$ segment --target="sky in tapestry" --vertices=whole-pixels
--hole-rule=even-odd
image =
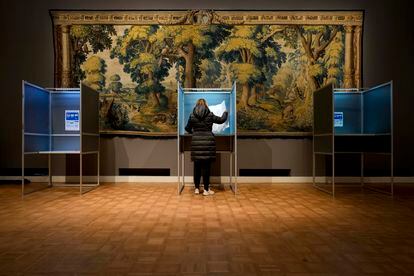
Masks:
[[[231,87],[233,81],[237,81],[238,130],[250,132],[307,132],[312,130],[312,91],[330,82],[340,87],[343,80],[344,48],[344,33],[341,26],[292,26],[270,25],[231,26],[209,25],[147,26],[107,25],[74,25],[71,30],[71,38],[73,53],[74,82],[84,81],[101,92],[101,131],[130,131],[154,133],[168,133],[176,131],[176,98],[177,80],[185,87]]]

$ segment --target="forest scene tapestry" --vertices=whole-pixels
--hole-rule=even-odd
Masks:
[[[256,135],[276,134],[281,135],[305,135],[312,131],[312,92],[331,82],[337,87],[361,87],[361,31],[363,20],[362,12],[289,12],[183,11],[110,12],[106,11],[52,11],[55,39],[55,84],[59,87],[77,87],[81,81],[100,91],[100,120],[102,133],[161,136],[175,135],[177,127],[177,81],[187,88],[208,88],[231,87],[233,82],[237,83],[237,122],[239,134]]]

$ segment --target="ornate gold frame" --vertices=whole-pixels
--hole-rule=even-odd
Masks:
[[[363,20],[363,11],[228,11],[198,10],[180,11],[176,11],[51,11],[52,18],[55,25],[90,24],[114,24],[131,25],[166,24],[170,25],[175,24],[227,24],[231,25],[250,24],[270,24],[281,25],[290,24],[313,25],[335,25],[362,26]]]

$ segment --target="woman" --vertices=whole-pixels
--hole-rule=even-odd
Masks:
[[[205,100],[203,99],[199,99],[190,116],[185,130],[192,135],[191,150],[191,158],[194,163],[194,174],[195,194],[199,194],[201,175],[203,175],[204,190],[203,193],[204,196],[215,194],[209,187],[211,162],[214,161],[216,157],[216,143],[214,135],[212,132],[213,123],[222,124],[227,120],[228,115],[227,111],[223,113],[222,117],[215,116],[209,109]]]

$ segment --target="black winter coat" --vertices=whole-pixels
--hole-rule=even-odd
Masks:
[[[192,133],[191,152],[191,161],[206,160],[214,160],[216,157],[216,143],[214,135],[212,132],[213,123],[220,124],[226,122],[228,114],[227,112],[224,112],[222,117],[215,116],[206,106],[201,105],[195,107],[193,111],[190,115],[187,125],[185,129],[188,133]]]

